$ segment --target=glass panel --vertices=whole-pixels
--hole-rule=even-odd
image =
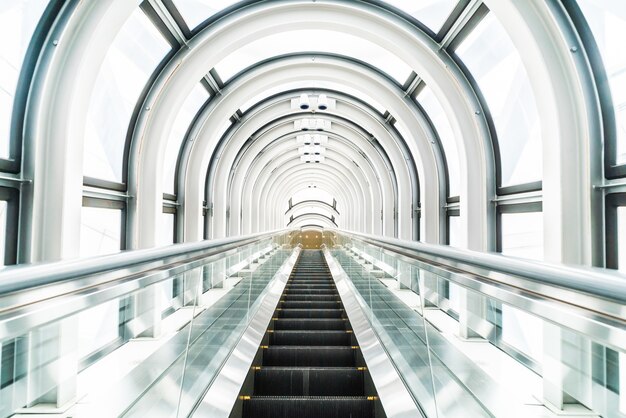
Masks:
[[[80,359],[106,347],[106,345],[117,339],[119,335],[118,313],[119,307],[119,300],[113,300],[111,301],[79,313],[78,316],[78,327],[79,331],[78,352]]]
[[[81,214],[80,249],[80,256],[84,257],[108,254],[120,251],[121,247],[122,210],[114,209],[90,207],[82,207]]]
[[[507,255],[537,260],[543,260],[543,216],[542,212],[530,212],[528,213],[502,213],[501,219],[502,253]]]
[[[189,28],[193,30],[196,27],[201,23],[219,11],[238,2],[239,0],[173,0],[176,6],[185,20]]]
[[[262,60],[283,54],[307,51],[317,51],[344,55],[364,61],[386,73],[402,84],[406,81],[411,72],[410,67],[393,53],[374,43],[359,37],[334,31],[324,30],[297,30],[270,35],[251,42],[235,51],[220,61],[215,67],[222,79],[227,80],[246,68]]]
[[[200,108],[210,96],[205,88],[199,84],[192,91],[183,104],[175,120],[167,142],[163,171],[163,192],[174,194],[176,189],[174,185],[176,168],[181,147],[189,126],[196,115]]]
[[[504,342],[512,346],[523,353],[537,360],[541,360],[543,351],[543,320],[534,316],[512,307],[506,305],[502,305],[502,338]]]
[[[457,146],[452,128],[445,112],[443,108],[429,87],[424,87],[417,97],[419,104],[423,107],[434,126],[440,139],[446,159],[449,179],[449,196],[458,196],[460,192],[460,161]]]
[[[434,32],[437,33],[455,6],[459,2],[456,0],[422,0],[418,1],[414,0],[387,0],[386,2],[398,8],[411,15],[420,21]]]
[[[496,128],[501,162],[501,187],[542,180],[542,151],[540,125],[535,100],[528,76],[517,51],[505,30],[492,13],[489,13],[455,51],[467,67],[477,82],[488,106]]]
[[[86,137],[84,152],[84,175],[123,183],[122,173],[124,149],[131,116],[141,93],[149,78],[161,60],[171,48],[167,42],[141,10],[137,8],[120,30],[108,51],[100,69],[92,94],[87,116]]]
[[[3,0],[0,4],[0,39],[4,39],[0,44],[0,158],[10,158],[10,123],[12,115],[13,102],[16,91],[17,84],[24,57],[34,31],[49,0]]]
[[[0,266],[3,266],[5,262],[6,241],[7,229],[7,221],[8,223],[7,215],[8,203],[5,201],[0,201]]]
[[[158,238],[157,246],[163,246],[170,245],[174,243],[175,214],[171,213],[162,213],[161,218],[161,223]]]
[[[621,1],[607,0],[577,0],[591,29],[601,54],[606,71],[611,91],[617,126],[617,138],[616,163],[621,164],[626,163],[626,55],[624,49],[623,41],[626,37],[626,3]]]
[[[626,207],[617,207],[618,237],[618,269],[626,272]]]
[[[461,227],[460,216],[448,216],[448,224],[449,230],[448,232],[449,236],[449,240],[448,245],[455,247],[464,247],[461,242]]]

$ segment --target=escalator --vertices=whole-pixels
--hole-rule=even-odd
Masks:
[[[384,417],[375,391],[328,268],[321,251],[305,250],[301,255],[291,275],[271,322],[240,397],[240,402],[230,417],[259,418],[275,418],[288,417],[311,418],[326,417],[330,418],[349,417],[355,418]]]

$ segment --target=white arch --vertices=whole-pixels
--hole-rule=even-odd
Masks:
[[[146,103],[150,108],[149,115],[143,114],[137,132],[133,156],[139,151],[141,138],[149,138],[157,144],[156,150],[144,152],[159,164],[165,141],[162,136],[168,132],[168,125],[171,121],[171,108],[176,108],[190,91],[194,82],[202,76],[202,68],[210,67],[235,48],[266,34],[295,29],[320,28],[356,34],[385,47],[403,59],[429,84],[449,115],[458,140],[466,139],[465,143],[460,143],[462,173],[466,174],[461,193],[461,215],[464,222],[470,215],[473,221],[467,226],[472,248],[483,249],[489,245],[487,217],[493,186],[491,149],[486,144],[486,130],[482,120],[474,115],[477,103],[467,84],[452,61],[442,53],[434,41],[396,16],[364,3],[343,3],[319,5],[298,1],[279,3],[257,4],[221,19],[194,38],[189,44],[190,49],[179,53],[177,63],[170,66],[152,92]],[[160,196],[154,191],[160,180],[153,174],[155,170],[138,163],[131,171],[141,173],[129,183],[135,188],[138,177],[147,183],[145,191],[152,191],[152,196],[137,197],[138,220],[136,230],[146,234],[140,239],[148,243],[154,240],[153,233]],[[467,160],[477,164],[474,170],[468,170]],[[403,123],[411,123],[413,119],[399,116]],[[469,184],[476,189],[469,193]],[[244,24],[247,31],[239,30]]]

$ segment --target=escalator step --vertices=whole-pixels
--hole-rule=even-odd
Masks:
[[[274,329],[277,330],[346,330],[347,321],[343,319],[307,319],[285,318],[277,318],[274,322]]]
[[[316,347],[304,346],[300,347],[294,346],[270,346],[263,351],[263,362],[264,366],[314,367],[355,367],[355,350],[350,347]]]
[[[281,303],[279,307],[283,309],[310,309],[314,308],[325,309],[333,309],[341,306],[341,304],[336,301],[298,301],[286,300]]]
[[[288,295],[284,295],[283,298],[284,300],[293,301],[338,301],[339,299],[338,295],[323,295],[301,294],[292,294]]]
[[[321,331],[275,331],[269,334],[269,345],[275,345],[322,346],[346,346],[351,345],[351,334],[344,331]]]
[[[307,284],[301,283],[297,283],[287,284],[286,289],[290,290],[294,289],[305,290],[334,290],[336,289],[334,285],[329,283],[310,284],[310,282],[305,283]]]
[[[254,397],[243,402],[243,417],[266,418],[289,418],[293,417],[304,418],[318,418],[322,417],[327,418],[370,418],[374,417],[374,403],[365,397],[292,397]]]
[[[277,317],[282,318],[341,318],[344,313],[343,309],[317,309],[313,308],[311,309],[282,309],[277,312]]]
[[[301,289],[296,288],[292,289],[286,289],[284,293],[285,295],[296,294],[300,294],[304,293],[314,295],[335,295],[337,294],[337,290],[333,288],[325,289]]]
[[[293,368],[265,367],[255,371],[254,382],[256,389],[254,396],[362,396],[364,392],[364,372],[353,368]]]

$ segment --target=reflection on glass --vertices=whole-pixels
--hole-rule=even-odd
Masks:
[[[84,154],[84,175],[117,182],[123,182],[122,173],[124,148],[131,116],[140,95],[150,76],[166,53],[170,50],[170,46],[142,11],[139,6],[118,33],[107,53],[96,80],[88,110]]]
[[[269,35],[249,43],[234,51],[219,62],[215,67],[223,80],[228,80],[239,72],[259,61],[283,54],[310,51],[330,53],[348,56],[365,62],[385,72],[401,84],[405,83],[411,72],[410,67],[393,53],[374,43],[359,37],[339,32],[327,30],[296,30]]]
[[[0,4],[0,39],[4,40],[0,44],[0,158],[10,158],[9,144],[10,140],[10,125],[14,96],[25,53],[37,24],[49,0],[2,0]]]
[[[543,260],[543,216],[542,212],[530,212],[528,213],[503,213],[501,217],[502,253],[506,255],[537,260]]]
[[[84,257],[108,254],[120,251],[121,247],[121,233],[122,211],[118,209],[101,208],[93,207],[82,207],[81,214],[80,247],[80,256]]]
[[[626,54],[624,54],[624,39],[626,39],[626,2],[610,0],[578,0],[579,5],[590,27],[601,54],[610,86],[617,127],[617,142],[616,163],[621,164],[626,163]]]
[[[417,100],[424,109],[431,120],[436,130],[441,142],[446,159],[449,179],[449,196],[458,196],[460,192],[460,163],[458,150],[453,131],[447,116],[443,108],[429,87],[425,87],[417,96]]]
[[[187,98],[180,109],[172,127],[168,140],[164,158],[163,177],[163,192],[166,193],[174,194],[175,190],[174,184],[176,167],[181,147],[190,124],[201,107],[209,97],[207,90],[199,83]]]
[[[455,51],[469,70],[477,82],[488,106],[496,128],[501,162],[501,187],[538,181],[542,180],[542,151],[540,125],[534,95],[531,88],[529,79],[518,52],[504,29],[493,14],[489,13]]]
[[[434,32],[437,33],[459,0],[422,0],[418,1],[414,0],[386,0],[386,2],[400,9],[416,18]]]
[[[185,20],[189,28],[193,30],[196,27],[201,23],[219,11],[238,2],[240,0],[173,0],[176,6]]]

